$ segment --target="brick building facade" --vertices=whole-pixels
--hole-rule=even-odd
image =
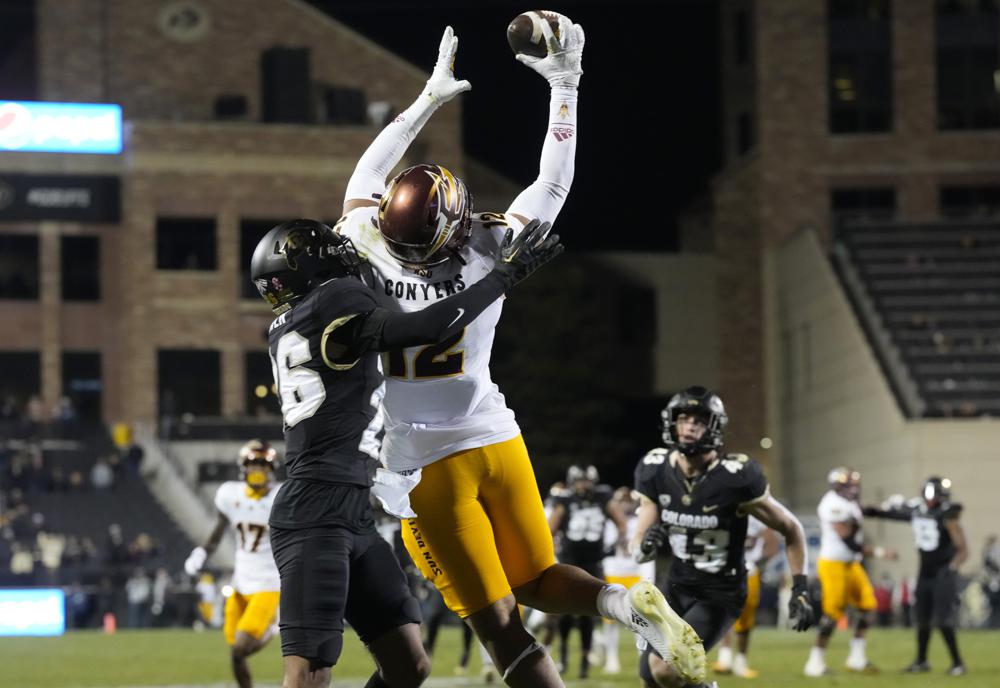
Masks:
[[[721,0],[724,168],[714,180],[712,230],[718,262],[719,388],[734,410],[730,444],[752,450],[769,431],[771,409],[766,388],[765,328],[770,314],[764,312],[763,263],[765,253],[806,227],[829,239],[839,214],[877,214],[905,221],[935,220],[955,209],[946,207],[950,193],[971,200],[966,214],[997,211],[977,206],[1000,190],[1000,99],[993,90],[1000,32],[996,4],[939,0]]]
[[[0,299],[0,320],[4,321],[0,355],[22,352],[38,356],[39,391],[49,409],[68,391],[63,368],[69,352],[88,356],[98,362],[102,390],[99,414],[105,421],[152,421],[167,409],[180,413],[184,408],[161,409],[162,391],[170,386],[169,372],[157,369],[171,352],[180,354],[180,360],[209,361],[204,376],[218,376],[218,384],[206,379],[201,413],[229,416],[253,413],[252,389],[258,382],[269,382],[264,333],[271,313],[260,299],[246,292],[244,257],[253,228],[241,228],[295,217],[315,217],[333,222],[339,216],[345,187],[356,160],[380,128],[373,124],[262,124],[262,54],[272,47],[308,48],[311,87],[315,91],[324,85],[363,90],[368,102],[387,101],[394,112],[405,108],[420,91],[428,75],[299,0],[36,0],[37,100],[118,103],[124,112],[124,152],[117,156],[0,152],[0,179],[5,174],[111,175],[120,179],[120,223],[104,224],[65,221],[0,222],[0,235],[37,237],[38,291],[33,298]],[[61,281],[74,260],[66,237],[97,237],[100,297],[83,302],[63,293]],[[451,104],[435,116],[422,133],[418,153],[460,164],[460,103]],[[211,258],[200,265],[174,265],[163,257],[172,227],[204,228],[215,239],[202,242]],[[234,117],[220,122],[216,112],[218,98],[236,96],[243,104]],[[203,357],[184,359],[184,352],[200,352]]]

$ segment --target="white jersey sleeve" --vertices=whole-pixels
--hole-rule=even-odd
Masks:
[[[861,555],[846,545],[834,527],[834,523],[856,523],[860,527],[863,517],[860,507],[856,502],[847,499],[830,490],[825,494],[820,503],[817,510],[821,525],[821,540],[819,557],[823,559],[847,562],[861,560]],[[859,542],[861,537],[859,528],[857,536]]]
[[[764,546],[764,540],[763,536],[768,528],[759,520],[752,515],[748,517],[747,538],[747,548],[745,552],[745,558],[748,571],[754,571],[763,556]]]
[[[510,440],[520,433],[515,418],[490,375],[489,364],[496,326],[501,315],[503,299],[496,300],[459,334],[440,344],[414,347],[383,353],[382,366],[385,377],[384,434],[381,458],[386,467],[395,471],[416,469],[456,452]],[[337,224],[337,231],[351,238],[358,251],[372,264],[376,296],[381,306],[392,311],[413,312],[463,290],[479,281],[492,270],[502,238],[508,227],[519,229],[521,224],[503,214],[483,213],[474,215],[471,239],[460,251],[461,260],[453,259],[422,274],[401,267],[388,253],[373,220],[378,209],[362,206],[345,215]]]
[[[278,591],[280,587],[279,575],[271,551],[268,523],[271,507],[279,485],[273,485],[269,492],[262,497],[248,495],[247,486],[241,481],[229,481],[220,485],[215,498],[215,506],[229,521],[236,539],[236,551],[232,584],[236,591],[244,595],[267,591]]]

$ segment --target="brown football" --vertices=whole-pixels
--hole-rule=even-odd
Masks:
[[[523,13],[514,18],[507,29],[507,40],[515,54],[523,54],[541,58],[547,55],[547,48],[541,26],[541,21],[548,21],[555,36],[559,39],[559,22],[560,14],[552,11],[538,10]]]

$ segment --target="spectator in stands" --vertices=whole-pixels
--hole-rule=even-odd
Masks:
[[[147,564],[159,553],[159,546],[148,533],[142,532],[133,540],[129,547],[129,551],[131,556],[131,560],[136,563]]]
[[[38,533],[36,541],[45,577],[45,583],[56,586],[59,582],[59,575],[62,562],[66,539],[63,535],[42,530]]]
[[[169,616],[167,613],[167,606],[168,596],[172,587],[172,582],[169,574],[165,568],[161,567],[157,569],[152,586],[152,603],[151,607],[152,619],[152,625],[155,627],[161,627],[169,624]]]
[[[16,398],[13,395],[7,394],[0,405],[0,420],[7,421],[17,421],[20,417],[19,405]]]
[[[133,443],[125,450],[125,465],[128,473],[135,476],[139,476],[144,455],[144,451],[140,445]]]
[[[102,457],[97,459],[91,471],[90,480],[95,490],[104,491],[113,489],[114,483],[114,474],[109,464]]]
[[[75,470],[70,473],[67,484],[70,491],[83,491],[85,487],[81,471]]]
[[[43,426],[47,423],[49,419],[46,412],[45,406],[40,396],[36,394],[30,397],[25,409],[25,419],[26,429],[30,437],[35,437],[39,435]]]
[[[129,553],[124,541],[120,525],[115,523],[109,525],[108,530],[108,538],[105,549],[105,561],[112,566],[116,567],[126,563],[129,559]]]
[[[94,602],[92,597],[83,588],[79,580],[75,580],[68,590],[66,595],[67,619],[67,626],[77,629],[86,628],[90,623],[93,614]]]
[[[142,567],[135,569],[133,574],[126,583],[125,588],[128,605],[128,628],[141,628],[149,626],[149,616],[152,591],[152,583]]]
[[[883,573],[874,589],[876,604],[877,624],[882,627],[888,627],[892,625],[892,609],[893,581],[891,577],[888,573]]]
[[[19,542],[15,541],[12,547],[12,552],[10,562],[10,572],[17,584],[24,585],[30,585],[34,583],[34,555],[30,548],[27,547]]]
[[[67,425],[71,424],[76,421],[77,416],[75,408],[71,399],[67,396],[62,396],[57,402],[52,413],[52,419],[57,423]]]

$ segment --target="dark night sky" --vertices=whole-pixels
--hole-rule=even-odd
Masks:
[[[663,250],[674,249],[676,213],[701,192],[720,163],[719,82],[716,3],[711,0],[620,0],[614,3],[582,0],[550,3],[543,8],[561,12],[584,27],[586,35],[578,121],[579,132],[574,187],[559,219],[575,249],[623,248]],[[534,180],[547,116],[548,86],[540,76],[515,61],[505,38],[505,28],[513,16],[532,7],[503,0],[425,0],[417,3],[398,0],[310,0],[318,7],[428,72],[432,69],[443,28],[450,23],[460,38],[456,67],[457,77],[470,80],[474,90],[464,95],[464,144],[467,152],[521,184]]]

